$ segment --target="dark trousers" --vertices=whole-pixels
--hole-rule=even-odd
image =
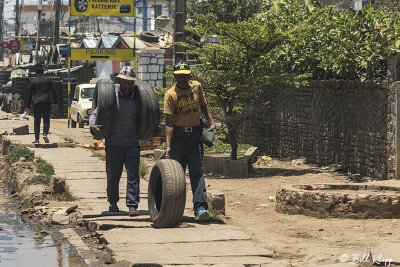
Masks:
[[[49,131],[50,125],[50,123],[51,103],[38,103],[33,106],[34,120],[34,126],[35,140],[39,140],[41,118],[43,118],[43,135],[47,135]]]
[[[174,128],[173,134],[171,142],[170,158],[179,161],[185,171],[188,165],[192,192],[193,192],[193,199],[194,211],[197,215],[198,210],[202,208],[208,209],[206,190],[205,185],[205,181],[203,175],[203,167],[202,163],[203,153],[203,148],[200,142],[201,133],[200,130],[195,131],[191,133],[187,133],[180,129]]]
[[[126,207],[130,207],[137,208],[139,203],[140,183],[139,173],[140,153],[140,147],[130,147],[106,146],[105,153],[106,151],[106,162],[107,184],[107,192],[108,202],[111,204],[116,204],[119,200],[119,184],[124,164],[127,172],[126,203]]]

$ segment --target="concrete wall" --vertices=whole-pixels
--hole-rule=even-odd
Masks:
[[[164,58],[165,50],[156,48],[145,48],[147,49],[142,49],[136,52],[136,71],[138,80],[147,82],[151,84],[152,86],[161,88],[165,86],[163,73],[165,72],[164,62]]]
[[[351,172],[378,178],[400,178],[396,170],[399,165],[397,154],[400,150],[396,150],[397,130],[398,112],[400,83],[394,83],[389,86],[384,81],[379,85],[371,83],[364,83],[348,81],[313,81],[308,88],[266,88],[263,98],[254,102],[252,106],[244,116],[239,137],[239,142],[252,144],[268,155],[280,158],[290,158],[305,157],[308,161],[323,165],[327,165],[335,163],[342,165],[345,169]]]

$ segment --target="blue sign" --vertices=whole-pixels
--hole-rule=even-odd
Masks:
[[[68,45],[62,45],[60,46],[59,47],[59,52],[61,56],[67,56],[68,54]]]

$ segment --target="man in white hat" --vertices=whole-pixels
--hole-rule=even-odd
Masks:
[[[137,133],[140,124],[141,112],[141,104],[138,96],[134,91],[136,78],[135,73],[132,67],[126,66],[121,70],[120,74],[116,77],[116,81],[120,86],[116,93],[116,104],[114,108],[113,122],[111,134],[105,139],[106,153],[107,193],[110,212],[119,212],[117,204],[119,200],[119,183],[124,165],[127,172],[126,205],[129,209],[129,216],[138,216],[139,193],[140,189],[139,185],[140,181],[139,174],[140,152],[139,140]],[[102,129],[102,125],[95,125],[97,110],[96,108],[90,118],[89,123],[91,132],[95,134],[101,133]]]

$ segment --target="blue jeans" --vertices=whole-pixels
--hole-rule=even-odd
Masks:
[[[206,190],[205,185],[205,181],[203,175],[203,167],[202,163],[203,155],[203,148],[200,142],[201,132],[200,130],[193,131],[192,133],[187,133],[174,127],[173,135],[171,141],[170,158],[178,161],[182,166],[185,171],[188,165],[192,192],[193,192],[193,199],[194,211],[195,215],[201,208],[208,209]]]
[[[107,192],[108,202],[111,204],[116,204],[119,200],[119,185],[124,163],[127,174],[126,201],[126,206],[129,207],[138,208],[140,188],[139,168],[140,158],[140,147],[132,146],[126,147],[110,146],[106,146],[106,162],[107,184]]]

